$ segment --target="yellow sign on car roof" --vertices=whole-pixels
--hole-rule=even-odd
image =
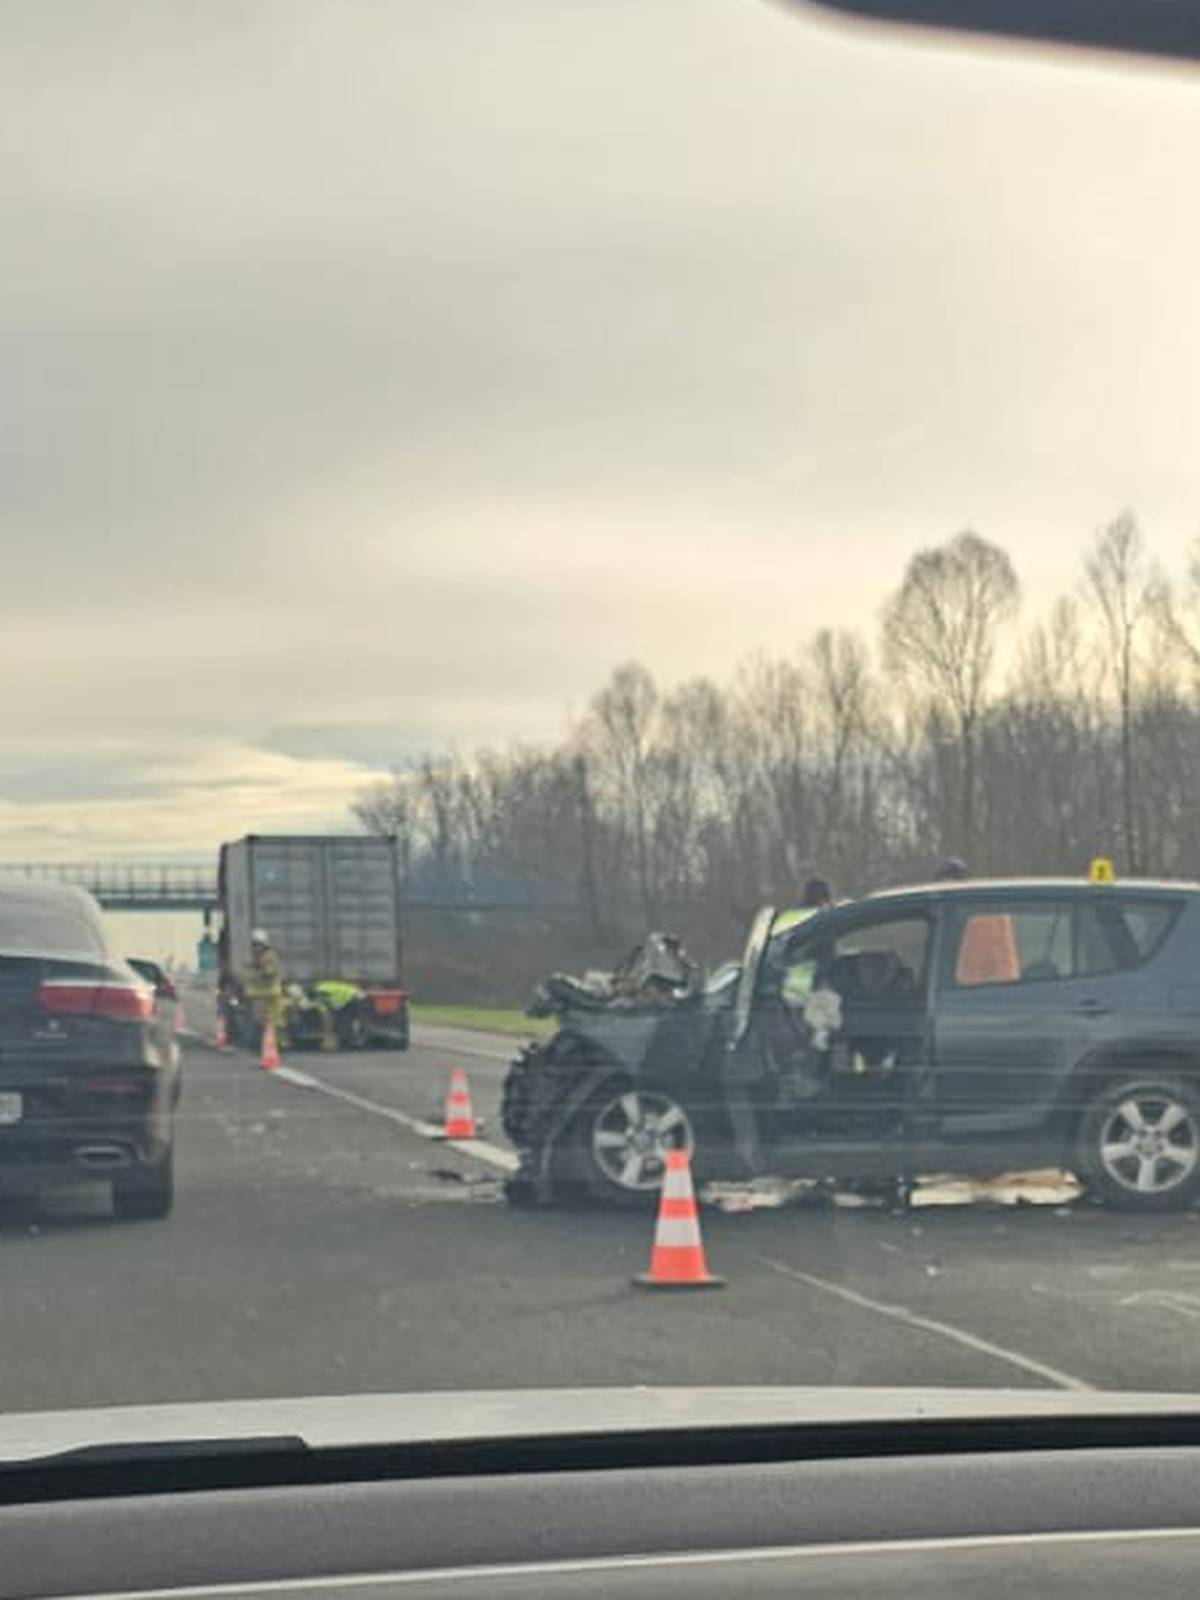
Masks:
[[[1095,883],[1111,883],[1115,881],[1115,874],[1112,861],[1108,858],[1102,857],[1095,857],[1090,864],[1088,874],[1089,881]]]

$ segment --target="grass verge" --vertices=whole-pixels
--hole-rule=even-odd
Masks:
[[[529,1019],[520,1009],[499,1007],[467,1005],[412,1004],[411,1017],[414,1023],[457,1027],[471,1030],[498,1033],[519,1037],[546,1038],[554,1031],[552,1019]]]

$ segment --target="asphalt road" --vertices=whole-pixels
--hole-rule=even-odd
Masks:
[[[71,1191],[0,1211],[0,1409],[383,1390],[576,1384],[935,1384],[1200,1390],[1200,1213],[1133,1221],[1086,1206],[928,1208],[902,1217],[871,1210],[704,1212],[709,1263],[729,1281],[724,1291],[654,1298],[629,1285],[648,1257],[651,1222],[642,1216],[574,1211],[511,1212],[499,1194],[504,1159],[495,1118],[507,1047],[483,1037],[434,1036],[405,1054],[297,1056],[282,1075],[264,1074],[248,1056],[189,1049],[179,1127],[177,1209],[166,1223],[113,1224],[103,1188]],[[419,1131],[437,1111],[452,1064],[466,1066],[488,1145],[446,1147]]]

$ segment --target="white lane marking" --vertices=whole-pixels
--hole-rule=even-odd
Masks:
[[[757,1260],[775,1272],[842,1299],[851,1304],[911,1327],[933,1333],[1043,1378],[1057,1387],[1080,1392],[1092,1391],[1095,1386],[1079,1378],[1024,1354],[980,1337],[956,1326],[917,1314],[907,1308],[878,1301],[840,1284],[794,1268],[767,1256],[757,1256]]]
[[[433,1025],[412,1024],[411,1043],[416,1048],[464,1055],[504,1065],[510,1064],[519,1049],[532,1040],[533,1036],[480,1033],[476,1035],[470,1030],[449,1030],[447,1035]],[[180,1032],[179,1037],[189,1048],[198,1046],[216,1051],[214,1031],[191,1029]]]
[[[445,1050],[509,1064],[515,1055],[533,1036],[493,1034],[480,1031],[477,1035],[471,1030],[453,1028],[432,1024],[413,1023],[411,1033],[412,1045],[428,1049]]]
[[[430,1141],[437,1140],[446,1146],[485,1164],[506,1172],[515,1171],[519,1163],[516,1154],[485,1140],[477,1139],[445,1140],[442,1129],[432,1123],[329,1084],[295,1068],[281,1065],[272,1075],[300,1087],[313,1090],[346,1102],[362,1110],[385,1118]]]
[[[492,1581],[514,1578],[716,1565],[854,1557],[952,1553],[993,1549],[1195,1540],[1200,1536],[1197,1528],[1170,1528],[1080,1530],[816,1543],[808,1545],[581,1558],[530,1562],[351,1573],[105,1592],[63,1596],[60,1600],[197,1600],[209,1596],[326,1591],[481,1579]]]
[[[1170,1310],[1193,1320],[1200,1320],[1200,1298],[1182,1291],[1156,1290],[1152,1289],[1133,1293],[1117,1300],[1118,1308],[1148,1306],[1154,1308]]]

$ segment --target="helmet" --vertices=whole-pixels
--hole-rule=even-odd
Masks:
[[[825,879],[818,877],[810,877],[804,885],[801,904],[805,907],[824,907],[832,904],[832,897],[829,883]]]
[[[252,931],[251,938],[251,944],[256,945],[269,946],[271,942],[269,934],[265,929],[260,928],[256,928]]]

